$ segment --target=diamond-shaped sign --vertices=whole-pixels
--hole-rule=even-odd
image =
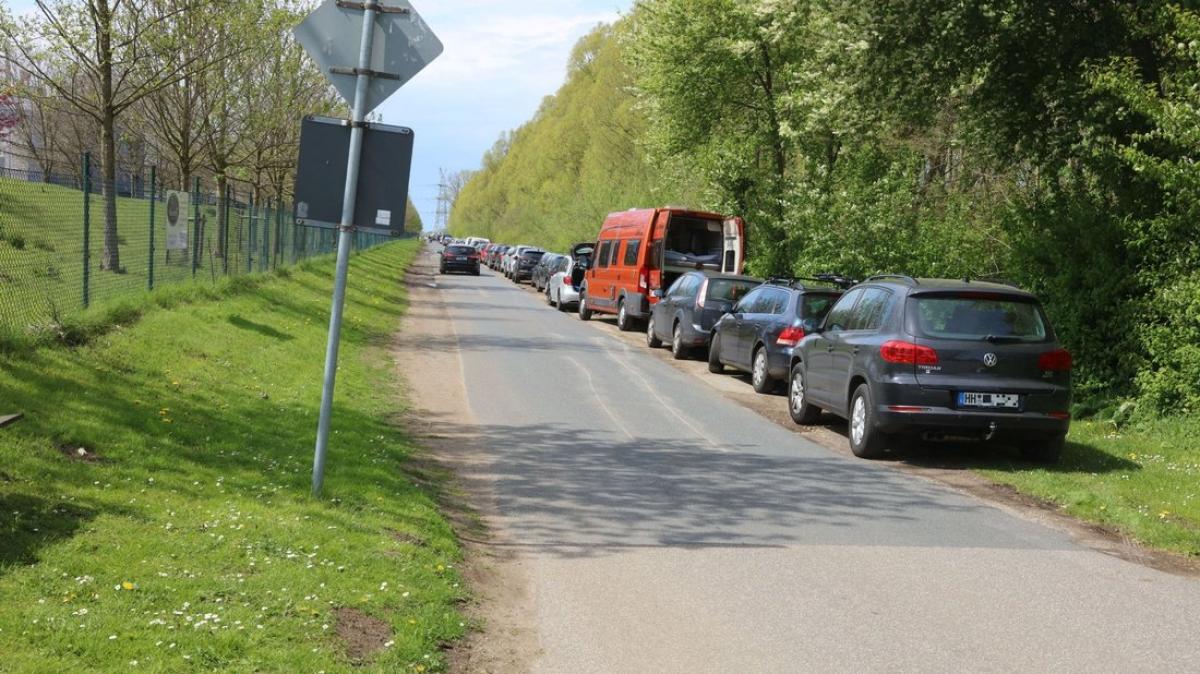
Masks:
[[[369,84],[365,112],[373,110],[442,53],[443,45],[406,0],[384,0],[380,4],[387,9],[376,14],[374,42],[370,70],[390,77],[372,77]],[[319,66],[336,89],[349,104],[353,105],[357,78],[352,72],[357,67],[362,35],[363,10],[353,7],[361,3],[326,1],[293,30],[295,37]]]

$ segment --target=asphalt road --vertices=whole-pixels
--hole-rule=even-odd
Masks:
[[[561,314],[485,268],[483,277],[441,276],[437,281],[450,329],[431,349],[458,352],[476,437],[486,452],[501,530],[527,569],[540,654],[530,667],[539,672],[645,672],[1018,671],[1159,672],[1200,670],[1200,583],[1079,547],[1066,535],[925,479],[832,452],[749,411],[640,348],[616,338],[611,321],[580,322],[574,314]]]

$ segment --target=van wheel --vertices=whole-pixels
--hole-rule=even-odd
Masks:
[[[752,361],[752,384],[754,389],[757,393],[764,394],[770,393],[775,386],[775,382],[770,376],[768,368],[768,360],[765,348],[760,346],[755,352]]]
[[[859,458],[872,459],[882,456],[886,439],[886,435],[877,429],[872,398],[868,385],[864,383],[857,388],[851,400],[849,419],[849,433],[850,447],[853,454]]]
[[[588,307],[586,294],[581,293],[578,305],[578,316],[581,321],[589,321],[592,317],[592,311]]]
[[[654,320],[652,312],[650,316],[647,320],[646,341],[648,348],[654,349],[661,348],[663,344],[662,340],[657,335],[654,328]]]
[[[561,292],[561,288],[559,293],[558,293],[556,305],[559,311],[564,313],[568,311],[568,309],[562,299]]]
[[[810,403],[807,394],[804,369],[802,363],[796,363],[791,370],[788,390],[789,412],[792,419],[795,423],[802,425],[811,425],[817,422],[821,414],[821,409]]]
[[[675,360],[683,360],[687,358],[689,349],[683,344],[682,335],[682,328],[677,321],[674,326],[672,334],[672,339],[671,348],[672,354]]]
[[[633,326],[633,320],[627,315],[626,303],[623,299],[618,303],[617,326],[620,331],[626,332],[632,330]]]
[[[1040,463],[1054,464],[1059,462],[1065,443],[1065,436],[1055,435],[1041,439],[1028,441],[1020,450],[1023,457],[1028,460]]]
[[[719,357],[720,351],[720,333],[714,333],[711,339],[708,354],[708,369],[710,373],[719,374],[724,373],[725,368]]]

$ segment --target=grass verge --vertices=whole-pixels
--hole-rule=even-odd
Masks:
[[[1200,435],[1200,418],[1178,418],[1151,422],[1119,430],[1111,422],[1075,421],[1062,461],[1056,466],[1032,466],[1027,463],[999,461],[978,469],[987,478],[1059,505],[1071,515],[1118,530],[1147,545],[1193,557],[1200,557],[1200,448],[1195,441]]]
[[[201,302],[146,312],[134,326],[113,328],[78,349],[45,348],[0,355],[0,412],[23,411],[26,419],[0,432],[0,668],[16,671],[435,671],[444,666],[439,647],[465,632],[456,604],[465,598],[456,567],[461,552],[429,493],[401,470],[413,447],[391,421],[399,406],[386,345],[407,302],[400,277],[418,246],[408,241],[363,252],[352,263],[325,501],[309,499],[308,488],[332,271],[330,261],[304,267],[217,302]]]

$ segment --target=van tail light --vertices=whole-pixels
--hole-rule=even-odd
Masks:
[[[1044,353],[1039,357],[1039,370],[1051,372],[1066,372],[1072,370],[1073,366],[1073,358],[1069,351],[1062,349]]]
[[[936,365],[939,361],[937,352],[929,347],[901,340],[891,340],[882,345],[880,354],[884,361],[897,364]]]
[[[640,290],[645,291],[649,290],[650,274],[650,270],[646,267],[639,268],[638,277],[638,286]]]
[[[778,346],[794,347],[805,337],[806,333],[802,327],[792,326],[783,330],[779,335],[776,341]]]

